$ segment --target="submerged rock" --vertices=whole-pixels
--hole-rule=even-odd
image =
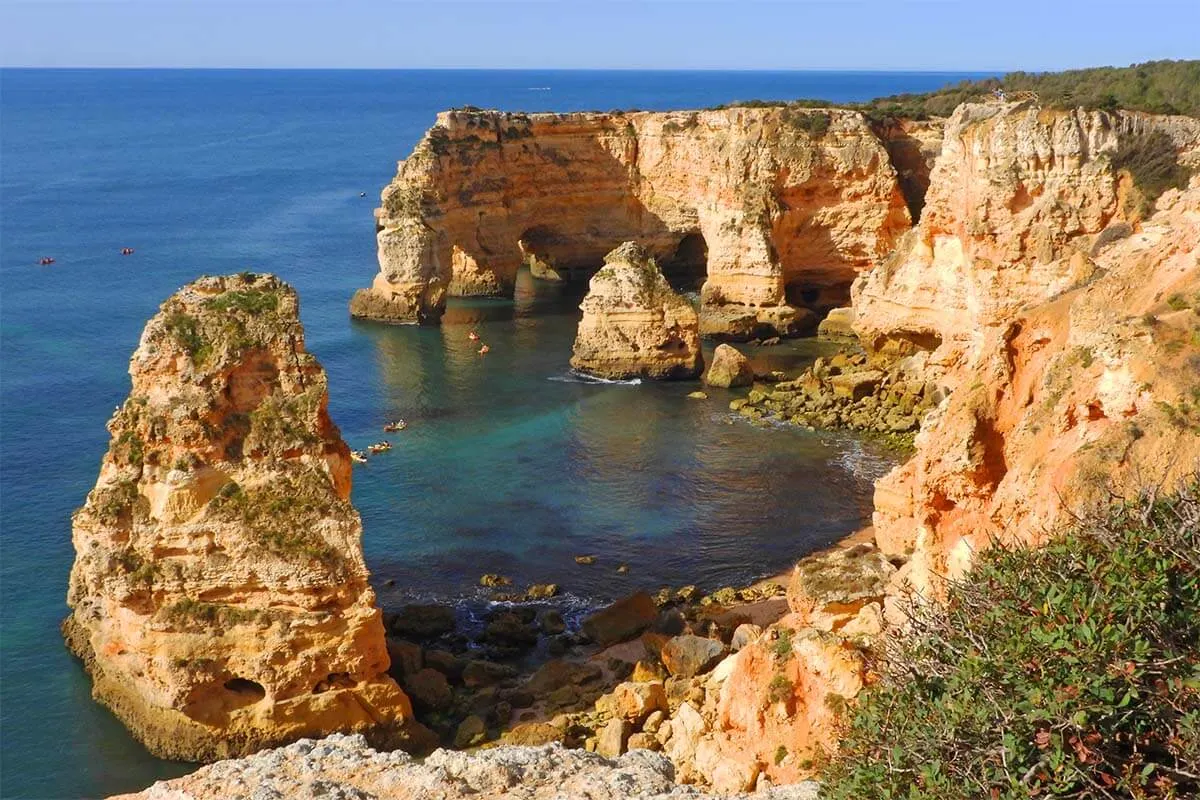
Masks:
[[[687,300],[672,289],[654,261],[636,242],[627,242],[605,256],[605,264],[590,281],[590,289],[581,306],[582,313],[570,366],[580,371],[610,379],[646,378],[657,379],[685,379],[698,377],[703,367],[697,312]]]
[[[132,393],[108,423],[112,438],[95,487],[72,521],[76,558],[71,575],[64,635],[93,678],[93,692],[153,754],[165,758],[200,761],[241,754],[308,735],[362,730],[392,745],[401,744],[411,711],[408,699],[389,675],[384,629],[362,556],[360,518],[350,502],[351,470],[349,450],[327,412],[327,376],[315,357],[305,351],[295,291],[272,276],[247,274],[199,279],[170,297],[146,327],[131,362]]]

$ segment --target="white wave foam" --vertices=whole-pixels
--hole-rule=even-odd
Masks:
[[[640,385],[643,379],[637,378],[623,380],[615,379],[609,379],[588,375],[571,369],[566,375],[552,376],[546,379],[551,381],[569,383],[598,384],[627,385]]]
[[[865,447],[861,441],[851,438],[839,442],[839,452],[830,459],[830,463],[838,466],[860,479],[873,482],[887,474],[896,465],[896,460],[884,454]]]

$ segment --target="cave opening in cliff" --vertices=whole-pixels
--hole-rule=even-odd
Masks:
[[[661,266],[664,275],[675,290],[687,292],[699,290],[707,277],[708,248],[704,236],[698,232],[693,232],[683,236],[671,257],[664,260]]]
[[[849,304],[849,284],[822,285],[803,278],[789,280],[784,287],[785,299],[788,304],[795,307],[810,309],[824,317],[831,309]]]
[[[265,688],[256,681],[240,677],[235,677],[223,683],[224,688],[236,696],[240,701],[251,703],[261,700],[266,696]]]

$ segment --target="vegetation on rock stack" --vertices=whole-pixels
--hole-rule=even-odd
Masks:
[[[832,800],[871,797],[938,798],[1112,797],[1179,798],[1200,794],[1200,481],[1170,500],[1122,503],[1094,521],[1080,522],[1069,533],[1036,550],[998,548],[983,554],[967,580],[951,587],[946,608],[914,614],[912,635],[895,645],[885,681],[862,695],[837,759],[827,770],[823,796]]]

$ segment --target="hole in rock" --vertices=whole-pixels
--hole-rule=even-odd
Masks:
[[[692,232],[683,237],[678,244],[674,253],[669,259],[664,259],[661,266],[664,275],[675,290],[686,291],[698,290],[706,280],[708,251],[706,240],[700,232]]]
[[[260,684],[252,680],[240,677],[236,677],[229,680],[224,683],[224,688],[242,698],[251,699],[255,702],[262,699],[266,696],[265,688]]]

